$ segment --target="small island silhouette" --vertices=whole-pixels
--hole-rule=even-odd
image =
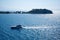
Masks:
[[[50,10],[46,9],[33,9],[30,11],[28,11],[28,13],[37,14],[50,14],[54,13]]]
[[[0,14],[52,14],[54,13],[50,10],[46,9],[33,9],[31,10],[26,12],[22,11],[16,11],[12,12],[8,11],[0,11]]]

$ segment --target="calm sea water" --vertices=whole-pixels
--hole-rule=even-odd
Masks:
[[[60,13],[55,13],[53,14],[0,14],[0,40],[60,40]],[[23,29],[17,30],[12,30],[11,27],[14,26],[19,25],[20,23],[23,27]]]

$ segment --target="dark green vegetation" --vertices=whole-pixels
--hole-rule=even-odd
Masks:
[[[54,13],[50,10],[46,9],[33,9],[27,13],[39,14],[50,14]]]
[[[8,11],[0,11],[0,14],[52,14],[54,13],[50,10],[46,9],[33,9],[31,10],[26,12],[22,11],[16,11],[12,12]]]

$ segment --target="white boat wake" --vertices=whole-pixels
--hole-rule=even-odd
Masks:
[[[57,28],[55,27],[39,27],[41,26],[36,27],[30,26],[32,27],[23,27],[21,28],[30,29],[47,29],[50,28],[48,29],[53,28]]]

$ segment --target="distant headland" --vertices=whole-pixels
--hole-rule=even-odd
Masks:
[[[8,11],[0,11],[0,14],[52,14],[54,13],[50,10],[46,9],[33,9],[31,10],[26,12],[22,11],[16,11],[12,12]]]
[[[54,13],[50,10],[46,9],[33,9],[30,11],[28,11],[28,13],[39,14],[50,14]]]

